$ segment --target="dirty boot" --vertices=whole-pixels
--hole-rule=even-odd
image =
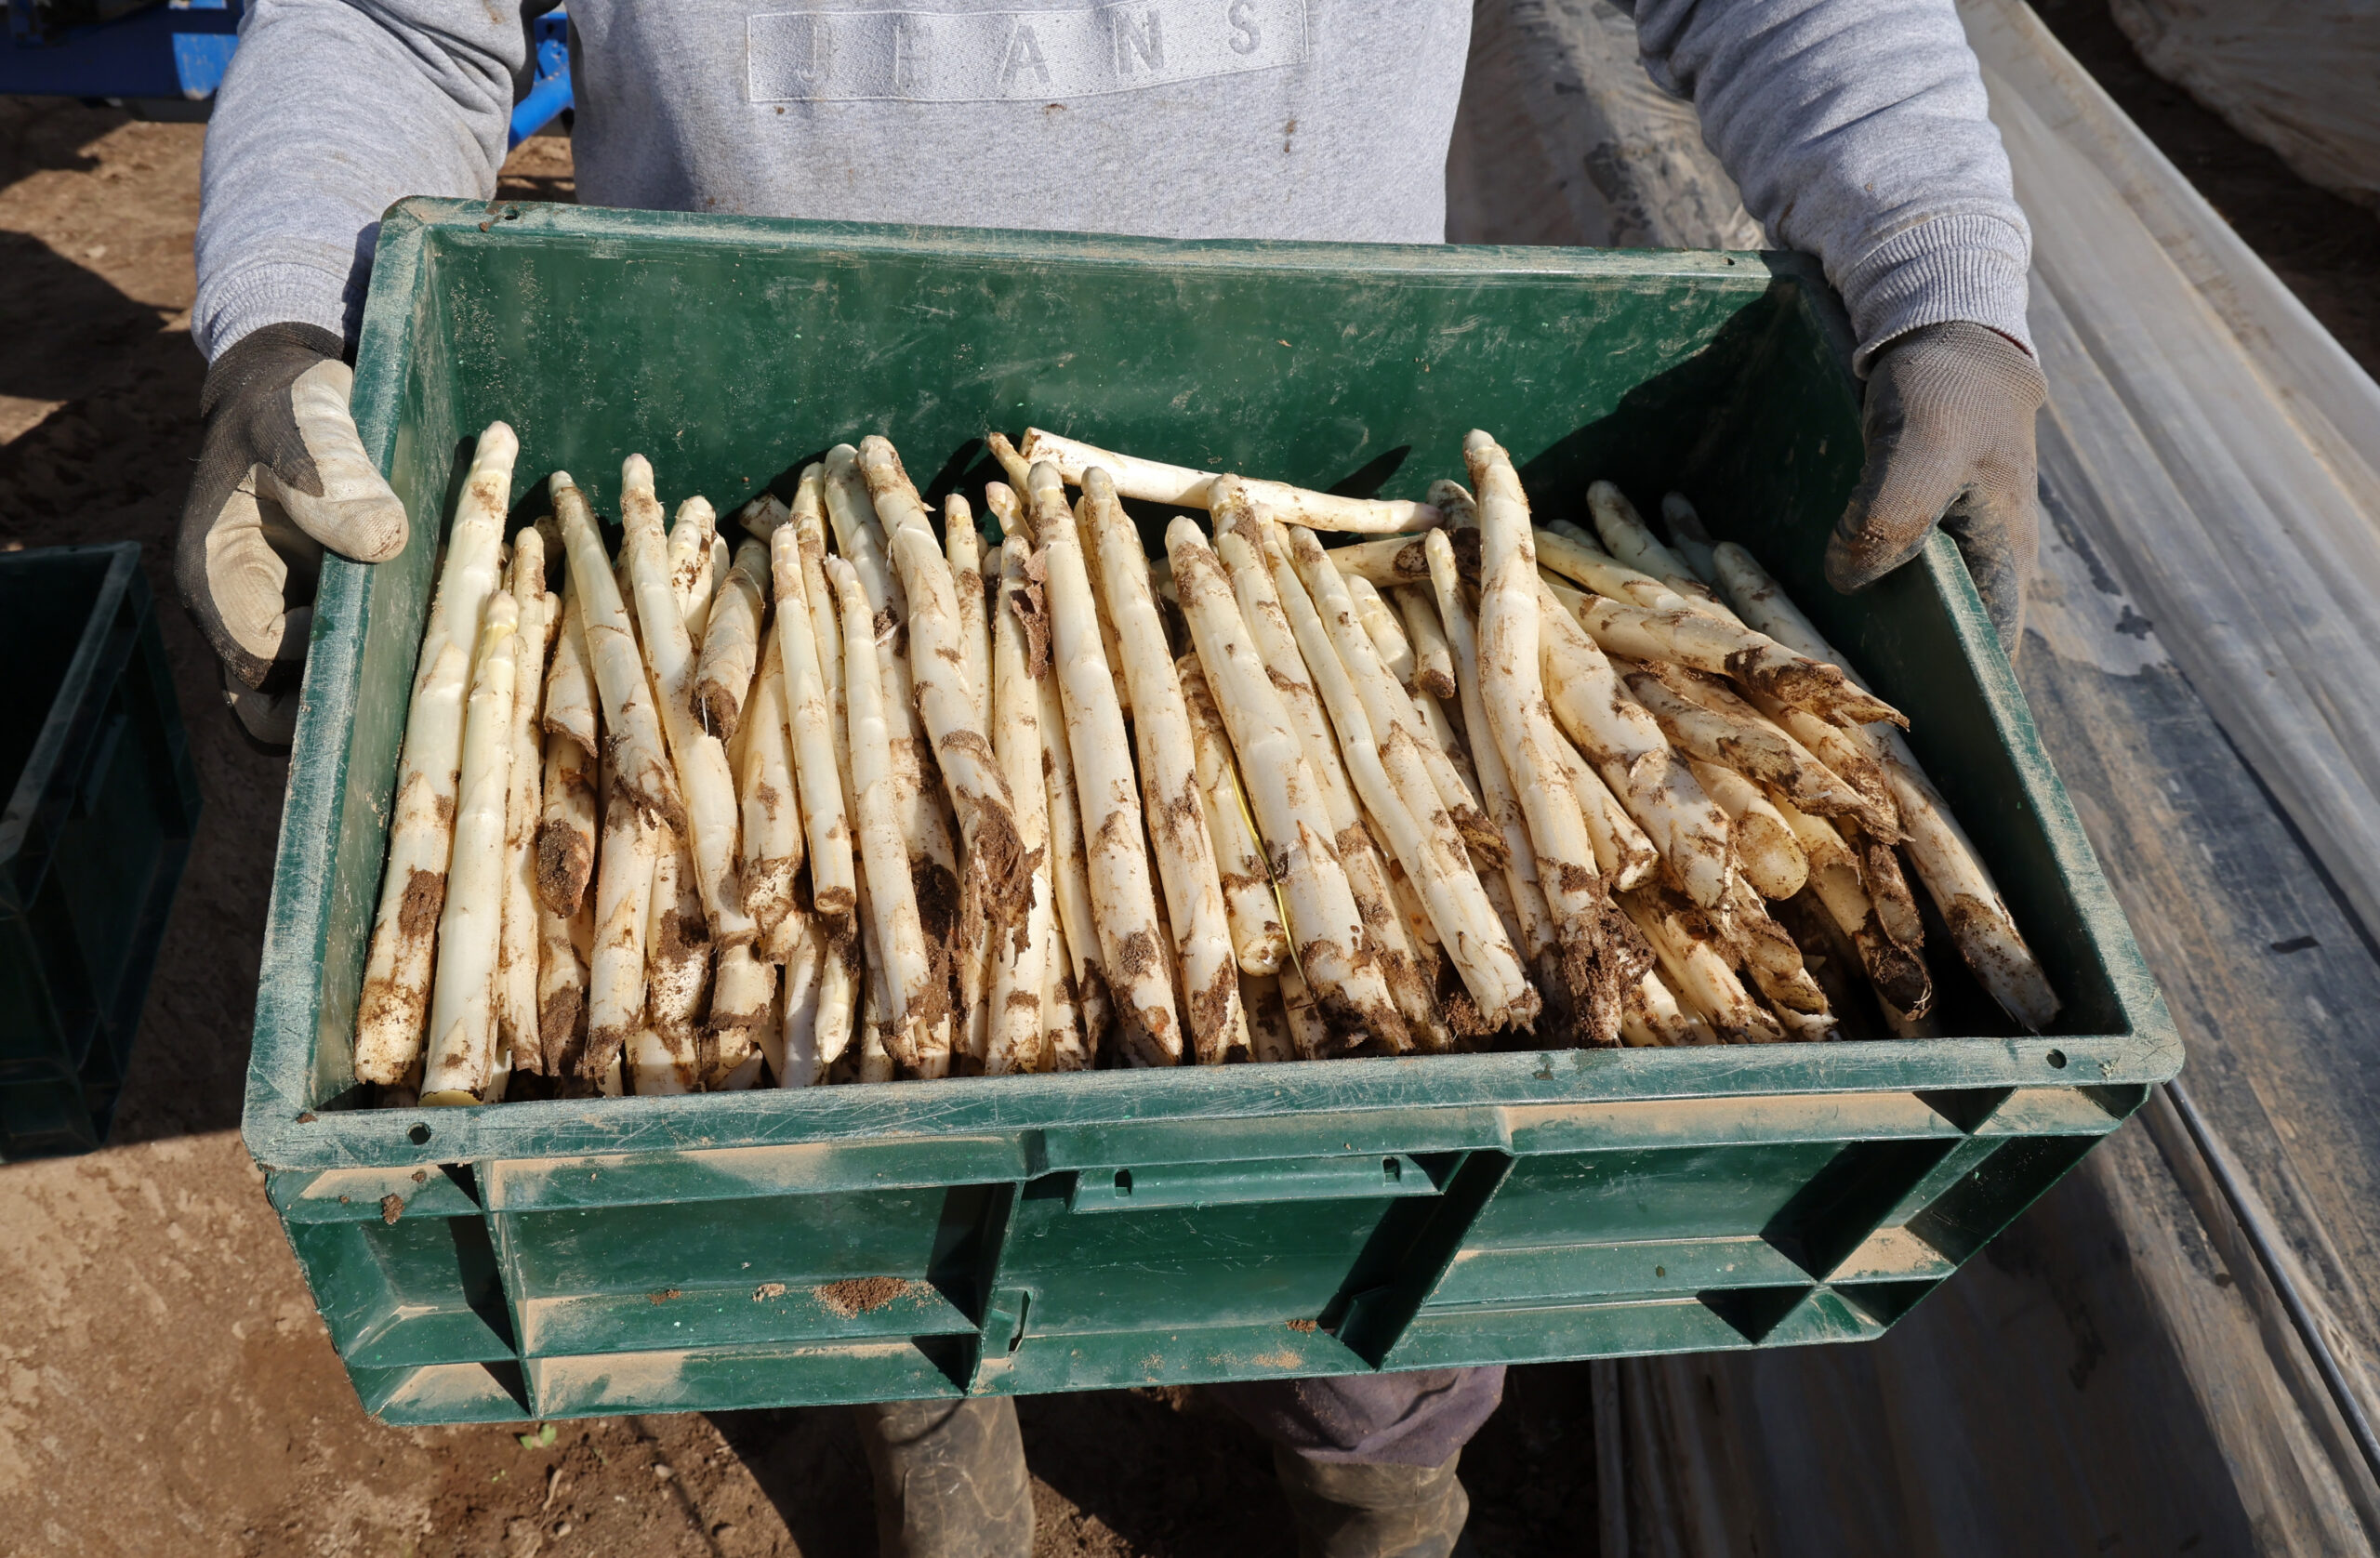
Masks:
[[[1013,1399],[995,1397],[885,1403],[855,1407],[853,1413],[872,1471],[881,1558],[1028,1558],[1033,1545],[1034,1521],[1029,1485]]]
[[[1313,1460],[1276,1446],[1274,1461],[1297,1527],[1299,1558],[1465,1558],[1473,1550],[1461,1538],[1470,1506],[1456,1473],[1460,1452],[1436,1467]]]

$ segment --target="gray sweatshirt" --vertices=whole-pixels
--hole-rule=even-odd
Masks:
[[[1444,238],[1446,158],[1467,53],[1471,0],[571,0],[577,194],[587,204],[844,219],[1207,237],[1436,243]],[[1643,59],[1657,83],[1696,103],[1712,146],[1776,243],[1817,254],[1850,308],[1861,363],[1894,336],[1930,323],[1974,320],[2023,341],[2030,234],[1952,0],[1635,0]],[[205,141],[193,331],[210,357],[261,324],[300,321],[353,336],[380,212],[407,193],[489,198],[505,154],[509,109],[529,80],[528,19],[551,0],[251,0]]]

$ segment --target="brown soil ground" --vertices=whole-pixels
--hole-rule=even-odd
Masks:
[[[561,1425],[550,1446],[523,1446],[511,1427],[402,1432],[360,1412],[235,1133],[284,767],[233,738],[200,638],[170,603],[160,614],[207,807],[162,954],[113,1147],[86,1158],[0,1168],[0,1549],[65,1554],[864,1554],[873,1550],[866,1466],[843,1414],[823,1410],[618,1419]],[[0,101],[0,548],[129,538],[143,544],[152,588],[169,602],[172,525],[196,449],[201,363],[187,337],[202,126],[140,124],[107,108]],[[1027,1400],[1022,1406],[1045,1555],[1287,1554],[1289,1521],[1258,1440],[1188,1392],[1130,1392]],[[2146,76],[2095,0],[2050,0],[2052,24],[2366,364],[2380,367],[2380,223],[2298,182],[2180,94]],[[1506,1404],[1465,1457],[1476,1536],[1488,1554],[1585,1551],[1594,1530],[1584,1367],[1514,1370]],[[522,198],[569,198],[568,142],[549,138],[517,152],[503,192]]]

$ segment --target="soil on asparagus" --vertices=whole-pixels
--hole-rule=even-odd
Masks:
[[[201,126],[133,122],[119,111],[59,101],[0,101],[0,548],[135,538],[141,544],[207,805],[155,978],[112,1147],[86,1158],[0,1168],[0,1308],[17,1322],[0,1340],[0,1501],[14,1537],[55,1554],[569,1554],[862,1555],[874,1551],[866,1468],[845,1415],[833,1410],[639,1417],[559,1424],[548,1444],[526,1424],[418,1431],[380,1427],[360,1412],[235,1132],[285,765],[247,750],[218,707],[211,661],[171,597],[171,530],[197,449],[201,363],[188,338]],[[1021,1405],[1044,1555],[1287,1554],[1293,1544],[1263,1444],[1193,1392],[1149,1391],[1028,1399]],[[2290,178],[2277,161],[2140,68],[2096,0],[2044,0],[2050,24],[2365,364],[2380,372],[2380,222]],[[1585,1366],[1514,1369],[1504,1405],[1464,1456],[1475,1542],[1487,1555],[1588,1551],[1595,1531]],[[501,192],[509,199],[571,198],[568,141],[540,137],[515,152]]]

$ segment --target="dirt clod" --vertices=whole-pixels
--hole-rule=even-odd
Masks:
[[[884,1308],[908,1296],[919,1284],[889,1275],[840,1280],[813,1287],[813,1296],[824,1306],[845,1319]]]

